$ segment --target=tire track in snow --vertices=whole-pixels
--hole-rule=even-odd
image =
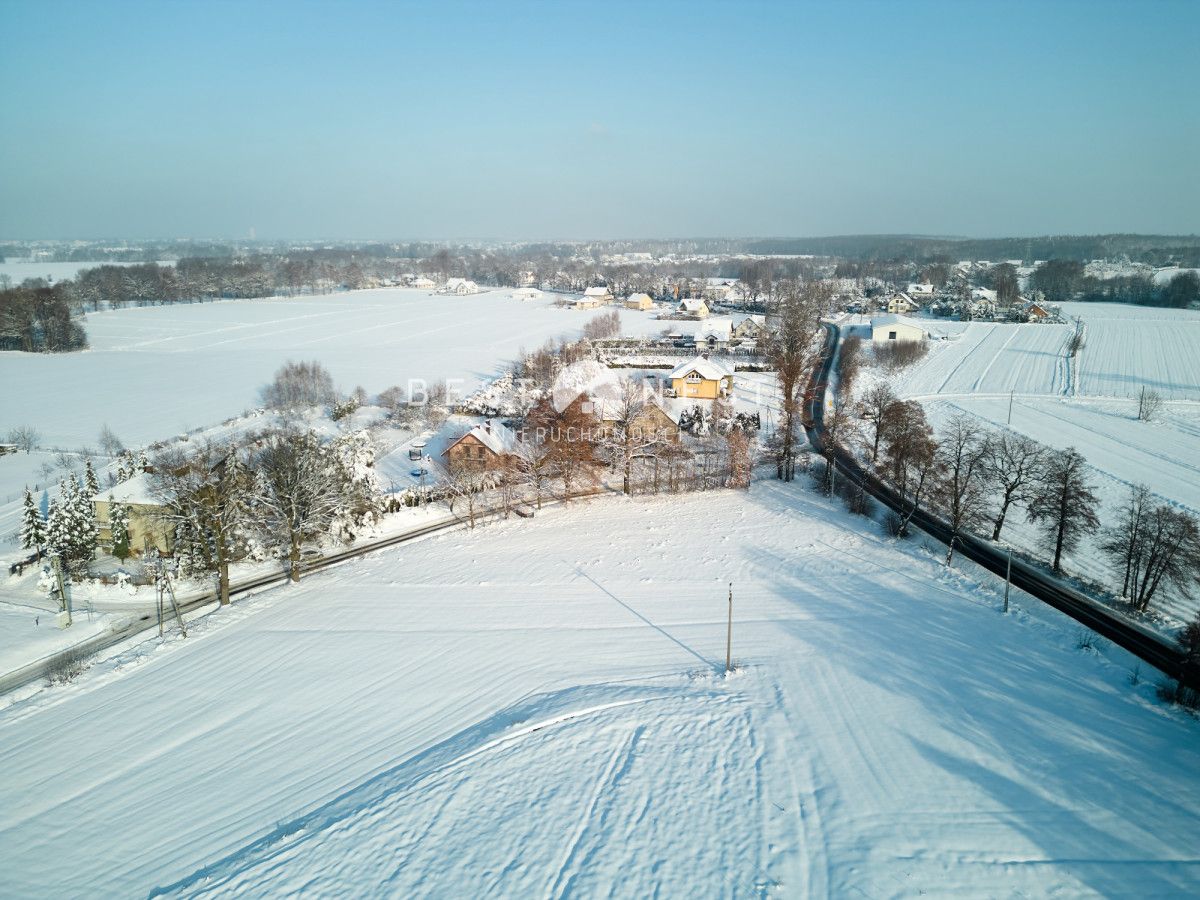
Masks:
[[[577,823],[575,830],[567,844],[565,854],[557,867],[555,877],[545,896],[548,900],[563,897],[575,875],[570,870],[579,849],[582,839],[593,819],[602,797],[615,783],[622,771],[628,770],[640,738],[645,729],[645,725],[639,725],[631,731],[627,737],[615,746],[604,771],[596,781],[587,806]]]
[[[1009,345],[1013,343],[1019,332],[1015,327],[1002,345],[993,355],[977,378],[972,386],[973,391],[979,389],[983,384],[991,370],[1001,355],[1008,349]]]
[[[118,348],[111,348],[113,352],[133,351],[172,341],[195,339],[253,328],[260,329],[272,325],[296,322],[311,319],[345,314],[345,310],[331,310],[331,311],[300,316],[292,316],[259,322],[241,323],[201,332],[189,332],[132,343]],[[197,348],[193,347],[185,348],[186,352],[220,345],[223,341]],[[271,333],[287,333],[285,331]]]
[[[648,695],[609,701],[573,709],[515,728],[503,730],[500,734],[464,751],[461,745],[472,742],[481,727],[486,729],[492,720],[510,718],[512,711],[505,711],[403,761],[391,768],[375,774],[364,783],[351,788],[294,819],[280,823],[270,832],[171,884],[151,889],[149,897],[219,893],[245,873],[256,868],[276,865],[281,854],[296,853],[300,844],[320,840],[350,819],[396,795],[422,790],[457,769],[493,751],[516,743],[537,732],[620,708],[669,699],[671,694],[653,693]]]

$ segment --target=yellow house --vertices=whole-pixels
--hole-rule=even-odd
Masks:
[[[625,299],[624,304],[625,308],[644,311],[647,311],[653,308],[653,302],[651,297],[645,293],[635,293],[630,295]]]
[[[708,316],[710,311],[708,306],[703,298],[688,297],[681,300],[679,304],[678,311],[681,315],[697,318],[704,318]]]
[[[112,546],[112,536],[110,526],[110,501],[123,505],[127,512],[129,547],[133,555],[137,556],[152,548],[165,555],[174,551],[174,526],[159,520],[164,507],[153,493],[149,474],[142,473],[94,496],[93,503],[98,530],[98,541],[106,549],[110,550]]]
[[[682,398],[713,399],[733,394],[733,372],[722,364],[701,355],[675,368],[670,374],[671,384],[676,396]]]

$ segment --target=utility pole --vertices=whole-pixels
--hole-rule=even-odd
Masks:
[[[728,605],[727,636],[727,647],[725,671],[727,675],[732,669],[731,662],[732,617],[732,583],[729,584]]]
[[[1006,580],[1004,598],[1004,612],[1006,615],[1009,611],[1009,597],[1011,578],[1012,551],[1010,546],[1007,553]]]
[[[56,553],[51,556],[51,563],[55,579],[57,598],[60,605],[60,610],[57,615],[57,623],[60,628],[70,627],[72,623],[72,617],[71,600],[64,577],[61,556]]]
[[[1015,390],[1010,392],[1010,401],[1008,407],[1007,425],[1011,426],[1013,403],[1013,399],[1015,394]]]

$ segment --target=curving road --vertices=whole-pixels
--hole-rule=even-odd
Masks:
[[[1173,678],[1180,679],[1184,676],[1184,659],[1180,648],[1169,639],[1114,609],[1069,587],[1048,573],[1017,558],[1011,560],[1011,583],[1064,613]],[[807,400],[810,405],[805,411],[805,423],[810,443],[819,452],[825,453],[823,420],[827,385],[834,361],[839,332],[838,325],[826,323],[827,335],[822,357],[813,375]],[[906,511],[907,507],[896,492],[860,464],[854,456],[836,447],[834,451],[837,470],[863,486],[870,495],[893,510]],[[956,538],[956,551],[1003,578],[1009,557],[996,546],[973,535],[965,534]],[[945,522],[924,509],[917,509],[911,520],[920,529],[943,543],[949,543],[952,531]]]

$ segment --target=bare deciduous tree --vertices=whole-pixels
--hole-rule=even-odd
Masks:
[[[855,445],[858,439],[858,423],[845,409],[839,401],[825,416],[824,452],[825,468],[823,473],[822,492],[827,495],[834,494],[836,471],[836,457],[839,449]]]
[[[885,451],[887,467],[892,483],[908,506],[901,516],[898,531],[899,536],[906,535],[912,518],[920,507],[922,496],[929,485],[935,464],[937,446],[920,404],[913,401],[898,401],[890,407],[889,424],[885,441]]]
[[[465,505],[469,527],[475,527],[480,508],[485,494],[499,485],[502,479],[498,471],[487,469],[479,469],[463,466],[451,466],[445,485],[447,490],[446,501],[450,511],[454,512],[456,506],[461,507]]]
[[[1071,446],[1064,451],[1049,454],[1043,480],[1027,507],[1028,517],[1031,522],[1042,524],[1046,536],[1054,542],[1053,571],[1061,574],[1061,559],[1064,552],[1073,550],[1084,532],[1099,528],[1099,520],[1094,510],[1098,501],[1086,478],[1086,460]]]
[[[1139,421],[1153,421],[1161,413],[1163,402],[1162,395],[1157,391],[1143,387],[1139,396],[1138,417]]]
[[[98,442],[101,449],[106,456],[113,457],[117,456],[124,449],[124,445],[116,435],[110,428],[106,422],[102,427],[99,435]]]
[[[888,384],[880,382],[873,385],[868,389],[858,407],[860,417],[871,425],[871,460],[874,464],[877,460],[881,442],[885,436],[889,409],[898,399]]]
[[[300,580],[303,545],[328,534],[335,521],[355,500],[352,480],[342,461],[332,448],[322,445],[314,434],[304,432],[288,432],[268,438],[252,459],[255,472],[253,504],[256,523],[269,538],[287,548],[290,579],[295,582]]]
[[[229,565],[238,556],[247,520],[250,480],[242,461],[232,447],[207,443],[190,452],[171,451],[156,459],[151,483],[162,504],[159,520],[166,526],[181,529],[191,536],[194,545],[191,549],[203,568],[215,571],[218,576],[218,597],[221,605],[229,605]]]
[[[598,446],[601,458],[608,462],[611,467],[622,474],[623,493],[629,495],[632,491],[632,472],[635,461],[653,454],[664,437],[650,425],[648,419],[655,401],[642,384],[629,380],[622,382],[620,395],[614,400],[604,401],[600,427],[601,437]]]
[[[862,338],[857,335],[851,335],[842,341],[839,356],[839,377],[837,389],[838,396],[843,400],[852,396],[853,386],[858,376],[861,365]]]
[[[725,437],[729,473],[727,483],[729,487],[745,489],[749,488],[752,476],[753,463],[750,438],[741,428],[732,428]]]
[[[41,439],[40,433],[30,425],[22,425],[10,429],[7,435],[7,442],[28,453],[37,447]]]
[[[287,361],[277,372],[272,383],[262,389],[263,404],[272,409],[292,411],[332,403],[337,399],[331,375],[317,362],[299,362]]]
[[[1185,512],[1154,501],[1145,485],[1137,485],[1132,488],[1130,499],[1123,508],[1120,521],[1106,531],[1102,547],[1123,575],[1122,596],[1127,597],[1138,611],[1145,612],[1159,591],[1165,588],[1175,589],[1185,597],[1190,597],[1194,588],[1200,585],[1200,526],[1194,518]]]
[[[988,434],[984,441],[982,465],[985,479],[997,492],[996,514],[993,521],[992,540],[998,541],[1010,506],[1014,503],[1027,503],[1042,482],[1046,457],[1045,448],[1030,438],[1007,430]]]
[[[533,429],[524,429],[506,464],[508,477],[515,483],[533,492],[537,510],[541,508],[543,499],[554,476],[554,469],[549,451],[545,443],[540,440]]]
[[[817,357],[816,338],[820,325],[820,318],[830,304],[831,290],[827,284],[820,282],[799,283],[790,281],[781,286],[780,300],[774,305],[775,323],[764,342],[763,353],[775,371],[780,393],[780,413],[776,446],[776,474],[779,479],[789,481],[794,479],[797,435],[801,422],[801,405],[805,388]]]
[[[618,337],[621,333],[621,321],[620,314],[616,309],[596,315],[585,324],[582,330],[582,337],[591,340],[600,340]]]
[[[936,457],[938,469],[934,489],[934,495],[950,527],[951,534],[946,559],[947,567],[951,564],[956,543],[964,531],[970,529],[983,520],[987,497],[983,475],[983,443],[979,437],[977,421],[968,415],[952,416],[940,436]]]

